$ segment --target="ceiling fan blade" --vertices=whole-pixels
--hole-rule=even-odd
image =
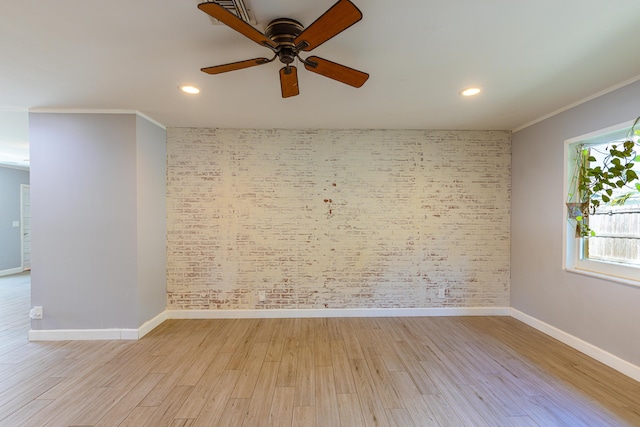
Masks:
[[[288,66],[280,69],[280,77],[282,97],[285,98],[295,96],[299,94],[299,90],[297,74],[297,70],[295,66]]]
[[[297,46],[304,42],[304,47],[298,47],[305,51],[310,51],[362,19],[362,14],[358,8],[348,0],[340,0],[335,4],[296,37],[295,44]]]
[[[218,74],[226,72],[238,70],[255,66],[265,64],[271,62],[271,60],[264,58],[256,58],[252,59],[246,60],[232,63],[209,67],[203,68],[200,70],[208,74]]]
[[[260,45],[275,49],[277,46],[275,42],[268,38],[262,33],[232,13],[216,3],[208,2],[198,4],[198,8],[212,17],[232,28]]]
[[[369,77],[369,74],[354,69],[316,56],[311,56],[304,60],[305,69],[357,88],[361,87],[366,82]]]

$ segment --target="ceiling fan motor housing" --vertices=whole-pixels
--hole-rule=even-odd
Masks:
[[[278,45],[277,52],[279,60],[283,63],[288,65],[294,62],[297,52],[295,46],[294,40],[304,29],[303,25],[297,21],[287,18],[277,18],[269,23],[265,30],[265,35]]]

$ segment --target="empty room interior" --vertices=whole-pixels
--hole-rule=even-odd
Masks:
[[[639,166],[640,66],[637,0],[541,2],[420,2],[268,0],[81,3],[63,0],[50,4],[15,3],[0,6],[0,368],[0,426],[640,426],[640,193]],[[606,165],[616,176],[611,190],[589,186]]]

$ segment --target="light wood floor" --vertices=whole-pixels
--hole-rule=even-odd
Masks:
[[[2,386],[4,377],[3,373],[4,354],[11,351],[14,351],[27,344],[26,334],[30,326],[29,314],[30,306],[30,273],[24,273],[0,277],[0,387]]]
[[[138,342],[123,341],[26,343],[26,328],[19,340],[3,331],[0,344],[0,426],[402,426],[640,426],[640,384],[509,317],[461,317],[457,318],[372,318],[204,320],[169,320]]]

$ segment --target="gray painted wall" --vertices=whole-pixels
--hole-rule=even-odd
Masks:
[[[564,140],[634,119],[640,114],[640,81],[627,86],[580,105],[513,134],[512,159],[511,306],[519,310],[636,365],[640,365],[640,337],[637,327],[640,322],[640,288],[563,271],[563,244],[564,204],[566,197],[563,187],[564,177]]]
[[[142,324],[165,310],[167,301],[166,292],[166,137],[166,131],[145,119],[138,116],[136,120],[137,138],[136,150],[137,172],[137,231],[138,243],[137,247],[138,267],[138,326]]]
[[[21,242],[21,227],[13,227],[13,222],[21,219],[21,213],[20,206],[21,202],[20,195],[20,184],[29,184],[29,172],[22,170],[4,167],[0,166],[0,273],[5,270],[9,270],[22,267]]]
[[[135,114],[65,114],[31,113],[30,118],[32,230],[32,304],[44,306],[44,319],[32,323],[33,329],[87,329],[136,328],[140,325],[138,290],[138,177],[146,174],[138,171],[138,150],[136,139],[140,127],[145,147],[149,144],[152,133],[139,124]],[[164,206],[157,215],[164,215]],[[150,188],[149,183],[141,188]]]

